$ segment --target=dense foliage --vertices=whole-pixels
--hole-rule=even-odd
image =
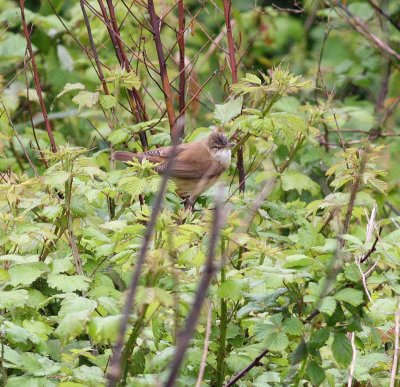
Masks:
[[[184,142],[203,137],[216,125],[237,143],[231,169],[222,177],[223,188],[213,187],[200,196],[193,211],[185,211],[170,181],[152,236],[132,308],[121,358],[121,385],[152,386],[167,379],[183,327],[192,307],[212,240],[215,201],[220,202],[223,225],[216,245],[215,272],[176,385],[224,386],[241,371],[237,386],[325,385],[398,386],[397,368],[400,324],[400,221],[399,164],[400,6],[396,0],[384,1],[381,9],[374,1],[306,1],[302,3],[233,1],[230,15],[223,12],[228,1],[183,1],[186,21],[184,71],[180,65],[178,1],[154,1],[167,70],[163,72],[150,12],[153,2],[106,1],[107,12],[115,11],[118,31],[103,19],[98,1],[27,1],[24,10],[27,32],[17,2],[3,0],[0,5],[0,346],[0,376],[3,386],[105,386],[109,362],[118,334],[124,304],[161,180],[150,162],[117,163],[110,159],[111,151],[168,145],[171,141],[171,114],[184,118]],[[236,158],[243,146],[245,185],[239,186]],[[235,47],[228,46],[227,20],[232,26]],[[232,76],[232,53],[237,58],[238,82]],[[50,133],[43,115],[41,92],[49,115]],[[31,42],[35,66],[26,44]],[[125,52],[128,63],[121,63],[121,51]],[[33,78],[39,76],[41,91]],[[182,72],[186,77],[181,94]]]

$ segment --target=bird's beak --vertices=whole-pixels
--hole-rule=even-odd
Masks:
[[[236,144],[232,142],[230,143],[228,143],[228,148],[234,148]]]

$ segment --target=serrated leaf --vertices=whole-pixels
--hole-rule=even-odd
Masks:
[[[214,118],[222,124],[224,124],[228,122],[240,114],[242,109],[243,101],[243,97],[239,97],[235,99],[231,99],[224,104],[215,104]]]
[[[78,105],[78,111],[82,111],[84,107],[91,108],[98,103],[99,97],[99,92],[95,92],[81,91],[72,99],[73,102]]]
[[[88,330],[90,335],[95,343],[106,343],[109,341],[114,342],[118,334],[119,324],[120,326],[121,315],[114,315],[116,316],[99,317],[95,317],[91,319],[88,325]]]
[[[273,333],[266,337],[265,342],[267,348],[271,351],[277,351],[279,352],[284,350],[288,345],[289,344],[289,340],[286,334],[287,333],[281,332],[274,333],[276,332]]]
[[[307,366],[306,370],[306,374],[307,374],[313,386],[318,386],[322,384],[326,377],[325,372],[315,361],[310,361]]]
[[[283,328],[286,333],[292,335],[297,336],[301,336],[303,331],[304,326],[303,324],[298,318],[292,317],[293,318],[288,318],[284,320],[283,324]]]
[[[132,176],[124,178],[123,178],[119,181],[118,186],[122,188],[125,192],[135,197],[138,196],[144,192],[145,188],[145,180],[144,178],[140,178],[136,176]]]
[[[22,307],[28,303],[29,299],[29,295],[27,291],[22,289],[20,290],[0,291],[0,309],[4,309],[5,308],[10,309],[14,309],[18,307]]]
[[[122,129],[119,129],[112,131],[108,137],[108,139],[113,145],[117,145],[127,141],[129,137],[129,133]]]
[[[65,171],[56,171],[44,175],[44,180],[47,185],[54,186],[63,185],[68,179],[70,177],[70,173],[69,173]]]
[[[306,175],[295,171],[286,171],[281,175],[282,189],[285,191],[295,190],[301,194],[303,191],[307,191],[311,193],[314,197],[320,193],[320,186],[310,178]]]
[[[337,333],[334,337],[331,347],[332,353],[335,359],[340,365],[344,367],[348,367],[351,362],[353,353],[350,341],[345,334],[341,333]]]
[[[289,355],[289,357],[292,365],[293,364],[297,364],[301,362],[301,361],[305,359],[308,353],[306,344],[304,340],[302,339],[298,345],[293,353]]]
[[[54,99],[51,105],[50,109],[53,110],[54,106],[54,102],[59,98],[65,94],[71,91],[76,90],[84,90],[85,88],[84,84],[78,83],[70,84],[72,83],[66,83],[66,84],[63,89]]]
[[[308,345],[313,349],[318,349],[325,345],[325,344],[329,338],[330,334],[330,329],[328,328],[320,328],[312,333],[309,344]]]
[[[364,302],[363,297],[363,292],[359,290],[351,288],[346,288],[341,290],[334,295],[334,297],[336,300],[348,302],[350,304],[356,307],[356,306],[360,305]]]
[[[37,263],[22,264],[16,265],[10,268],[9,273],[11,277],[10,284],[14,286],[21,285],[25,286],[29,285],[42,275],[44,273],[49,271],[49,270],[46,264],[42,262],[35,262]]]
[[[49,274],[47,281],[48,285],[52,288],[57,289],[63,292],[68,293],[76,291],[87,291],[89,287],[90,279],[84,276],[80,275],[71,275],[71,276],[64,274]]]
[[[117,105],[117,99],[115,96],[111,95],[105,95],[103,94],[99,96],[99,102],[103,109],[107,110],[113,108]]]
[[[330,316],[333,314],[336,308],[336,302],[334,298],[329,296],[322,298],[321,304],[319,308],[320,312],[325,313]]]
[[[223,283],[220,286],[218,290],[218,295],[222,298],[227,298],[234,301],[239,300],[241,297],[241,287],[238,281],[234,280],[228,280]]]

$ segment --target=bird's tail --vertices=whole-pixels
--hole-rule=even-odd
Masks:
[[[112,153],[112,159],[122,161],[131,161],[136,158],[138,158],[136,154],[131,152],[125,151],[117,151]]]

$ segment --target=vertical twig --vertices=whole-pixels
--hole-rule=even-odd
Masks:
[[[179,334],[173,360],[172,361],[168,378],[163,387],[171,387],[175,386],[175,383],[188,346],[196,327],[203,303],[206,297],[208,289],[211,283],[213,277],[217,269],[215,262],[216,249],[223,220],[221,208],[221,194],[217,195],[214,211],[214,215],[207,258],[205,264],[202,275],[195,297],[191,310],[186,320],[184,330]]]
[[[396,383],[397,371],[399,350],[400,348],[399,342],[400,330],[400,302],[397,310],[395,314],[395,335],[394,350],[390,382],[390,387],[395,387]]]
[[[47,112],[42,93],[42,89],[40,84],[40,80],[36,63],[30,39],[30,36],[26,22],[24,9],[25,7],[25,0],[20,0],[21,19],[22,23],[23,31],[27,44],[27,48],[31,59],[33,75],[34,79],[35,87],[39,100],[40,105],[42,112],[46,130],[47,131],[51,146],[52,153],[57,153],[57,148],[48,117]]]
[[[201,387],[201,385],[204,374],[207,358],[209,343],[209,339],[211,331],[212,309],[212,305],[211,302],[208,309],[207,318],[207,322],[205,336],[204,342],[204,346],[201,360],[199,372],[195,387]]]
[[[158,58],[160,70],[160,74],[162,82],[165,102],[170,128],[171,138],[176,141],[181,142],[182,137],[182,133],[179,133],[177,129],[175,113],[173,104],[172,91],[168,76],[166,60],[165,60],[160,34],[160,26],[159,19],[155,12],[154,4],[153,0],[148,0],[148,10],[150,18],[150,22],[152,27],[152,32]]]
[[[355,368],[356,355],[355,338],[355,332],[353,332],[351,333],[351,337],[352,355],[352,360],[350,365],[348,382],[347,386],[350,387],[352,386],[354,370]]]
[[[184,2],[183,0],[179,0],[178,7],[178,21],[179,25],[178,34],[177,40],[179,49],[179,116],[176,123],[177,127],[176,129],[181,139],[184,135],[185,119],[185,93],[186,83],[185,60],[185,25]]]
[[[125,334],[128,328],[129,318],[136,294],[137,287],[139,283],[142,269],[146,259],[148,249],[162,204],[163,198],[164,197],[173,160],[176,153],[176,143],[172,147],[171,157],[168,161],[161,182],[159,190],[155,198],[152,212],[143,240],[135,266],[128,292],[124,308],[117,340],[114,348],[114,352],[111,359],[107,375],[107,387],[115,387],[120,379],[121,371],[121,364],[120,364]]]
[[[225,21],[226,27],[229,55],[229,61],[232,74],[232,84],[237,83],[238,79],[237,74],[237,65],[235,56],[236,52],[235,46],[233,38],[231,22],[231,10],[232,0],[223,0],[224,14]],[[245,173],[243,157],[243,146],[240,146],[237,151],[237,167],[239,178],[239,192],[245,192]]]

